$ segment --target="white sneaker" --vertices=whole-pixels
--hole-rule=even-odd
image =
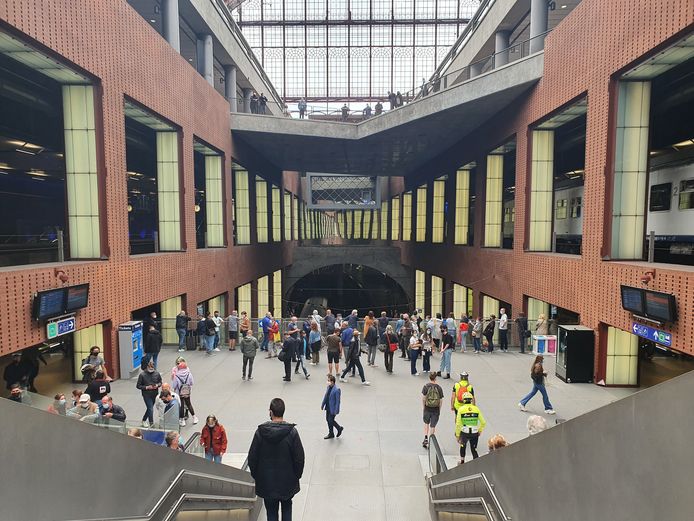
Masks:
[[[347,380],[345,378],[341,377],[340,376],[339,381],[345,383],[343,382],[347,382]]]
[[[179,350],[178,348],[178,352],[183,352],[186,350],[182,348],[180,348]]]
[[[142,426],[148,428],[150,427],[149,423],[147,422],[149,421],[143,420],[142,422]]]
[[[527,412],[527,410],[525,406],[523,406],[523,404],[519,402],[518,405],[519,409],[524,412]]]
[[[185,419],[180,419],[179,421],[179,425],[182,427],[186,426],[186,424]]]
[[[198,424],[199,420],[197,416],[195,414],[193,417],[193,424]]]
[[[412,375],[413,376],[418,376],[421,374],[418,372]]]
[[[546,411],[545,409],[545,413],[549,415],[553,415],[557,413],[555,411],[551,409],[547,409]]]
[[[365,381],[361,383],[363,384],[361,385],[370,386],[370,382],[369,381]]]
[[[220,352],[220,349],[218,348],[214,348],[213,351],[216,352]]]

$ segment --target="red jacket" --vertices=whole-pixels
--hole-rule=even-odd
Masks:
[[[205,447],[205,452],[207,453],[211,452],[215,455],[221,455],[225,453],[227,448],[227,438],[225,430],[218,422],[212,430],[212,436],[210,440],[210,428],[206,425],[204,426],[201,433],[201,445]]]

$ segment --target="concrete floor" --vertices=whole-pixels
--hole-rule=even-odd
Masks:
[[[371,387],[361,386],[358,377],[342,385],[342,411],[337,420],[346,427],[341,439],[322,440],[328,429],[320,405],[325,388],[327,367],[324,355],[318,367],[308,366],[312,376],[309,381],[295,376],[290,384],[282,381],[283,365],[275,359],[257,358],[253,381],[241,381],[241,354],[224,350],[209,357],[199,352],[184,353],[195,378],[192,399],[201,423],[193,428],[192,422],[181,430],[185,439],[201,426],[207,414],[214,413],[226,428],[229,441],[229,463],[238,465],[247,451],[257,425],[267,420],[269,401],[274,397],[282,397],[287,405],[286,420],[296,423],[306,451],[306,464],[300,492],[294,499],[294,519],[298,521],[346,520],[391,521],[421,521],[430,518],[423,468],[426,452],[422,447],[421,388],[428,379],[425,374],[415,378],[409,374],[409,364],[396,358],[393,376],[385,373],[380,352],[376,368],[365,368]],[[481,453],[486,453],[486,439],[496,433],[501,433],[511,442],[525,437],[527,413],[520,412],[515,404],[532,388],[529,374],[532,356],[515,353],[474,354],[469,353],[453,355],[453,371],[468,370],[476,392],[477,402],[489,424],[480,441]],[[551,375],[548,379],[548,393],[559,418],[572,418],[630,394],[634,390],[601,388],[592,384],[566,384]],[[125,408],[129,419],[139,419],[145,409],[134,379],[114,382],[111,387],[114,401]],[[454,459],[458,449],[454,436],[454,415],[444,408],[437,435],[444,453]],[[177,351],[168,346],[159,357],[160,371],[167,382]],[[539,393],[529,404],[530,413],[544,413]],[[440,380],[449,400],[454,380]],[[432,367],[438,367],[439,359],[434,357]]]

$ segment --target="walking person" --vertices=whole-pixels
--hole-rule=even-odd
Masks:
[[[260,347],[257,339],[252,334],[252,332],[243,332],[240,344],[240,350],[243,356],[242,365],[242,380],[245,381],[247,377],[249,381],[252,380],[253,365],[257,352]],[[246,372],[247,368],[249,372]]]
[[[520,347],[520,353],[524,355],[527,344],[527,339],[529,338],[530,334],[528,327],[528,320],[524,312],[518,312],[518,317],[516,320],[518,335]]]
[[[214,346],[216,335],[216,324],[213,318],[213,313],[208,313],[205,320],[204,331],[204,342],[206,353],[207,355],[211,355],[215,349]]]
[[[271,324],[268,330],[268,334],[269,338],[268,342],[267,347],[268,356],[265,358],[270,358],[277,357],[277,344],[279,344],[281,339],[280,332],[280,325],[278,320],[273,317],[271,320]]]
[[[369,366],[376,367],[375,361],[378,348],[378,343],[379,341],[377,327],[375,320],[373,320],[373,314],[371,313],[372,320],[368,328],[365,325],[365,341],[367,345],[368,353],[368,357],[367,361]]]
[[[340,333],[339,329],[333,328],[333,332],[329,334],[326,338],[329,375],[333,375],[333,364],[335,367],[335,375],[339,374],[340,371],[339,366],[339,362],[341,354]]]
[[[300,333],[300,347],[294,351],[296,363],[294,374],[298,374],[300,367],[303,372],[306,380],[310,377],[310,375],[305,367],[304,360],[309,351],[307,348],[307,342],[305,332],[302,330]],[[311,365],[316,365],[312,363]]]
[[[423,372],[428,373],[431,371],[430,363],[430,359],[432,354],[433,346],[431,335],[431,330],[427,327],[426,331],[421,334],[420,341],[421,341],[422,365]]]
[[[229,351],[235,351],[238,338],[239,318],[236,310],[233,310],[227,318],[228,337]]]
[[[410,339],[413,333],[413,329],[411,321],[408,314],[403,314],[403,321],[402,326],[400,329],[400,338],[401,358],[406,358],[404,359],[409,360],[409,349]]]
[[[345,361],[345,367],[349,366],[349,358],[348,354],[350,345],[352,341],[354,335],[353,334],[356,329],[350,326],[348,321],[343,321],[341,328],[341,352],[344,357]],[[352,366],[352,376],[354,376],[356,371],[355,366]]]
[[[410,336],[409,345],[409,358],[411,365],[411,376],[419,376],[416,365],[418,360],[422,345],[419,336],[415,333]]]
[[[300,347],[298,335],[298,331],[294,325],[290,324],[286,333],[285,334],[285,339],[281,350],[278,356],[279,360],[283,362],[285,375],[282,379],[286,382],[291,382],[291,364],[299,350]]]
[[[429,320],[428,325],[432,332],[432,337],[434,345],[436,349],[440,349],[441,345],[441,339],[443,335],[442,330],[443,323],[441,313],[437,313],[434,317]]]
[[[428,449],[429,436],[435,434],[435,429],[440,417],[440,413],[444,395],[443,389],[436,381],[437,374],[434,371],[429,374],[429,382],[425,384],[421,391],[422,397],[423,412],[424,432],[424,439],[421,446]]]
[[[270,421],[259,425],[254,435],[248,454],[248,461],[251,474],[255,481],[255,491],[258,496],[263,498],[268,521],[279,521],[279,510],[281,505],[282,521],[292,521],[292,499],[300,490],[299,481],[303,473],[305,458],[303,446],[295,425],[284,421],[285,403],[281,398],[273,398],[269,406]]]
[[[144,403],[145,401],[146,410],[142,418],[142,423],[143,427],[152,427],[154,424],[154,406],[158,391],[162,384],[162,379],[160,373],[156,371],[153,360],[150,360],[145,370],[139,374],[136,386],[141,392]]]
[[[312,320],[310,324],[310,331],[308,341],[310,347],[311,359],[311,365],[317,366],[319,362],[320,351],[321,347],[321,332],[319,328],[318,322],[316,320]]]
[[[214,311],[212,319],[214,322],[215,326],[214,330],[215,330],[214,346],[213,349],[216,353],[220,351],[219,347],[220,340],[221,326],[223,323],[224,319],[220,316],[219,311]]]
[[[326,313],[324,318],[326,329],[326,335],[332,335],[335,330],[336,319],[335,315],[333,315],[331,310],[327,308]]]
[[[337,437],[340,437],[345,427],[339,425],[335,418],[340,413],[341,391],[336,384],[336,378],[330,373],[327,377],[327,387],[321,406],[321,410],[325,410],[326,414],[326,421],[328,426],[329,432],[323,439],[331,439],[335,437],[334,430],[337,429]]]
[[[440,368],[438,374],[440,376],[444,374],[446,375],[441,377],[444,379],[450,379],[451,367],[451,359],[452,351],[454,348],[454,344],[453,337],[448,332],[446,326],[441,326],[442,333],[441,344],[441,359]]]
[[[262,328],[263,336],[262,341],[260,345],[260,350],[267,352],[270,339],[269,330],[272,324],[272,315],[270,312],[266,312],[265,317],[259,321]],[[272,356],[268,355],[268,359]]]
[[[493,338],[495,329],[496,321],[496,317],[493,313],[489,318],[489,322],[484,329],[483,336],[486,342],[487,352],[492,353],[494,349]]]
[[[508,352],[508,317],[505,308],[500,308],[499,327],[499,342],[500,348],[502,352]]]
[[[466,452],[466,447],[469,442],[471,450],[474,459],[478,458],[477,447],[480,435],[483,431],[486,425],[485,419],[479,408],[473,404],[474,398],[471,393],[464,393],[461,406],[457,409],[456,424],[456,429],[455,433],[460,445],[460,464],[464,463]]]
[[[185,361],[180,361],[177,365],[177,370],[172,383],[173,390],[178,396],[180,400],[179,405],[179,426],[186,426],[186,422],[185,418],[190,414],[193,418],[193,424],[197,424],[198,420],[191,401],[192,388],[194,384],[194,378]]]
[[[178,337],[178,351],[181,352],[185,351],[185,344],[188,326],[188,322],[192,320],[186,313],[183,309],[178,314],[175,319],[175,327]]]
[[[251,324],[250,319],[245,311],[241,311],[241,317],[239,325],[239,330],[242,334],[244,331],[249,332],[251,329]]]
[[[475,354],[479,354],[481,350],[483,329],[483,323],[480,316],[475,319],[473,319],[471,337],[472,335],[473,347]]]
[[[470,326],[469,320],[466,314],[462,313],[460,321],[458,328],[459,334],[459,342],[461,346],[461,352],[467,352],[467,338]]]
[[[545,379],[547,375],[543,368],[543,356],[536,356],[531,369],[531,378],[533,382],[533,390],[521,400],[518,405],[520,410],[524,412],[527,411],[526,406],[529,401],[533,398],[538,391],[541,393],[546,414],[552,415],[555,414],[547,393],[545,386]]]
[[[393,365],[394,353],[398,348],[398,338],[391,325],[387,325],[385,330],[384,337],[385,348],[384,355],[384,364],[387,374],[393,374]]]
[[[345,382],[345,375],[351,370],[355,368],[357,369],[363,385],[369,386],[370,382],[365,379],[364,370],[360,360],[360,356],[362,352],[359,339],[359,330],[353,330],[353,337],[349,345],[349,350],[347,354],[348,364],[340,378],[340,382]]]
[[[154,325],[149,325],[149,331],[147,337],[145,341],[145,347],[144,352],[149,355],[154,365],[155,370],[157,367],[157,362],[163,341],[161,334]]]
[[[304,119],[307,106],[306,100],[303,98],[301,98],[298,103],[299,115],[299,119]]]
[[[217,463],[222,463],[222,458],[227,449],[227,437],[225,429],[218,421],[215,415],[211,414],[206,418],[206,423],[201,432],[200,441],[200,445],[204,447],[205,455],[205,459]]]

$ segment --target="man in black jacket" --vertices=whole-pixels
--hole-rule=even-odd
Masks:
[[[285,335],[285,339],[282,348],[283,355],[280,355],[283,360],[285,375],[282,379],[287,382],[291,381],[291,365],[295,358],[296,354],[299,350],[299,346],[301,342],[298,338],[298,331],[294,325],[291,322]]]
[[[281,398],[274,398],[270,403],[270,421],[258,426],[251,445],[248,456],[249,467],[256,484],[256,494],[263,498],[268,521],[279,521],[279,508],[281,503],[282,511],[282,521],[292,521],[292,499],[300,489],[299,481],[303,473],[305,459],[304,450],[298,432],[293,424],[284,421],[285,403]]]
[[[126,414],[123,408],[113,403],[112,398],[107,395],[100,399],[99,408],[100,421],[108,424],[110,419],[120,422],[126,422]]]
[[[157,362],[158,356],[162,346],[163,340],[161,333],[156,329],[154,325],[150,325],[147,337],[145,341],[145,347],[144,351],[148,354],[153,362],[155,370],[157,367]]]

